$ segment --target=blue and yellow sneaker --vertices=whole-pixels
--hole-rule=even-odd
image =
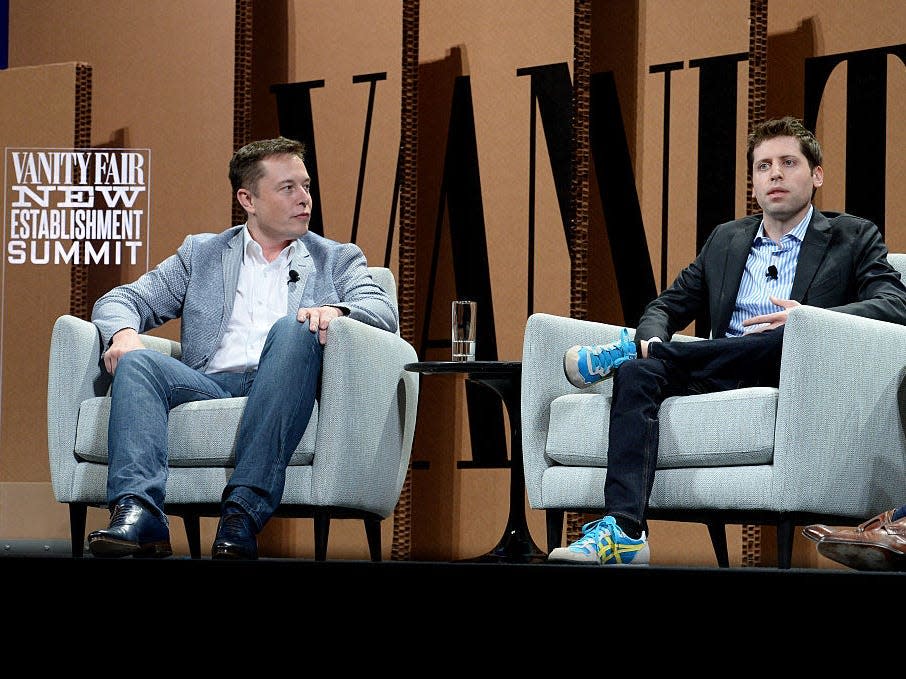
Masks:
[[[579,388],[584,388],[613,375],[614,370],[625,362],[636,358],[636,344],[630,339],[628,330],[624,327],[621,332],[619,341],[604,345],[590,346],[574,346],[567,350],[563,358],[564,373],[569,382]]]
[[[612,516],[606,516],[601,519],[585,524],[582,528],[583,536],[567,547],[556,548],[548,555],[548,561],[580,563],[599,565],[618,564],[649,565],[650,552],[645,532],[643,532],[640,539],[632,539],[625,534]]]

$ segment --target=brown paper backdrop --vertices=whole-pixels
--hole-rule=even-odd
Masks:
[[[529,79],[516,70],[562,63],[572,72],[574,3],[570,0],[502,2],[424,0],[419,3],[419,143],[416,338],[428,309],[432,318],[429,338],[442,343],[453,285],[447,207],[438,202],[453,76],[469,76],[481,202],[498,358],[519,359],[526,309],[568,315],[570,264],[542,125],[536,122],[535,290],[527,290],[527,225],[529,210]],[[152,149],[153,180],[150,258],[152,265],[174,250],[187,233],[220,230],[229,224],[232,204],[225,167],[232,150],[235,4],[218,0],[100,0],[60,3],[49,0],[10,0],[10,76],[23,67],[85,61],[93,70],[91,142]],[[251,129],[257,137],[277,132],[270,84],[325,80],[311,95],[322,205],[326,235],[344,240],[351,232],[361,167],[368,85],[352,81],[356,75],[380,73],[361,193],[359,242],[372,262],[382,263],[392,229],[400,120],[402,3],[380,0],[323,2],[251,3],[256,18]],[[749,1],[592,1],[591,72],[613,71],[629,145],[652,272],[660,271],[664,77],[648,72],[651,65],[677,61],[687,64],[672,77],[668,273],[671,278],[695,253],[698,98],[698,73],[688,61],[747,51]],[[457,470],[451,465],[470,456],[470,437],[461,388],[425,378],[414,459],[428,463],[415,477],[424,494],[414,516],[450,516],[441,545],[427,545],[434,518],[418,527],[425,547],[464,556],[491,547],[505,516],[506,470]],[[22,318],[21,302],[35,316],[4,341],[3,412],[0,433],[0,491],[48,495],[44,419],[46,349],[50,324],[69,299],[67,271],[23,272],[3,295],[8,314]],[[802,113],[801,72],[804,58],[906,44],[906,4],[892,0],[849,3],[812,0],[770,0],[768,14],[768,114]],[[906,228],[901,224],[904,126],[903,101],[906,70],[897,57],[888,57],[886,229],[891,250],[906,249]],[[846,166],[845,141],[846,65],[830,77],[817,124],[825,148],[827,181],[816,200],[821,209],[843,209]],[[3,144],[16,147],[46,123],[57,134],[42,97],[19,88],[3,100]],[[621,312],[605,238],[590,255],[593,317],[620,322]],[[747,65],[738,66],[738,137],[735,206],[744,212],[748,192],[744,154]],[[691,563],[713,559],[705,536],[702,549],[678,553],[665,537],[655,559]],[[426,257],[437,222],[441,224],[441,245],[433,298],[429,303]],[[28,533],[30,526],[9,526],[7,510],[0,515],[0,534]],[[528,512],[536,541],[543,539],[543,516]],[[604,229],[593,193],[590,227]],[[364,550],[357,526],[346,554]],[[417,346],[425,358],[443,357],[443,348]],[[52,532],[31,512],[33,535]],[[9,396],[15,370],[27,386]],[[71,117],[58,135],[71,144]],[[399,272],[395,241],[390,266]],[[130,280],[142,271],[126,270],[121,275]],[[443,420],[443,430],[433,431],[429,423]],[[48,516],[60,510],[49,502]]]

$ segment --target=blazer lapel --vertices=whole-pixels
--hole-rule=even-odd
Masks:
[[[236,293],[243,251],[243,231],[241,228],[227,243],[222,252],[223,288],[224,311],[223,318],[223,330],[231,317]]]
[[[825,256],[830,241],[829,222],[816,208],[802,243],[796,267],[796,271],[791,292],[791,298],[797,300],[805,299],[805,294],[814,278],[819,267]]]
[[[722,336],[726,331],[735,306],[744,268],[752,247],[752,242],[760,224],[760,219],[744,228],[738,229],[728,243],[720,288],[720,299],[718,307],[720,316],[713,325],[715,332],[714,336]]]
[[[294,314],[300,307],[301,299],[308,279],[314,270],[314,268],[311,256],[301,239],[297,239],[295,252],[290,267],[299,273],[299,281],[289,283],[289,291],[287,305],[287,313]]]

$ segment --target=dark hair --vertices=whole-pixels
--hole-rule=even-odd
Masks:
[[[747,151],[747,156],[749,171],[752,170],[754,159],[754,150],[758,145],[767,140],[778,137],[794,137],[798,139],[800,150],[807,160],[812,171],[817,166],[822,164],[822,152],[820,144],[814,134],[805,127],[801,120],[790,116],[786,116],[781,118],[768,120],[756,125],[748,136]]]
[[[229,175],[234,195],[239,188],[246,188],[254,194],[257,188],[257,183],[264,173],[259,161],[272,156],[288,154],[295,155],[304,160],[305,145],[301,142],[280,136],[276,138],[254,141],[238,149],[231,158],[229,166]]]

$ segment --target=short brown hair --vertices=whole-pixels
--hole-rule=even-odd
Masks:
[[[276,138],[254,141],[238,149],[231,158],[229,166],[229,176],[234,194],[241,188],[245,188],[255,194],[257,187],[257,183],[264,174],[264,170],[260,165],[260,161],[269,157],[277,155],[295,155],[304,161],[305,145],[301,142],[280,136]]]
[[[747,156],[749,171],[751,172],[754,161],[754,150],[758,145],[767,140],[778,137],[794,137],[798,140],[801,152],[807,160],[812,171],[817,166],[822,164],[822,152],[820,144],[814,134],[805,127],[801,120],[790,116],[786,116],[781,118],[768,120],[756,125],[748,136],[747,151]]]

